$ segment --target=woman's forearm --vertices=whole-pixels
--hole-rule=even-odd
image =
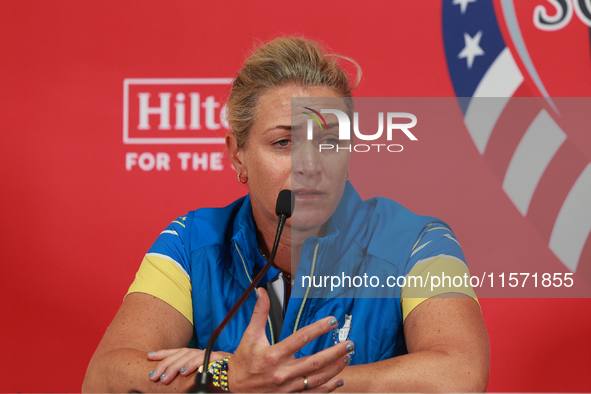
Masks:
[[[340,375],[344,381],[344,386],[338,391],[345,392],[485,392],[489,375],[487,356],[470,359],[459,354],[452,353],[443,350],[428,350],[400,356],[374,363],[356,366],[349,366]]]
[[[121,349],[110,350],[94,355],[88,367],[82,388],[82,392],[128,392],[134,390],[145,392],[184,392],[194,383],[195,373],[187,376],[177,375],[173,381],[167,385],[160,382],[154,382],[149,379],[149,375],[155,368],[159,361],[150,361],[146,356],[147,352],[134,349],[120,348]]]

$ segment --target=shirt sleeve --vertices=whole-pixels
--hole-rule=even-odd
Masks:
[[[470,283],[470,274],[460,245],[452,231],[440,222],[427,225],[419,237],[412,250],[405,278],[405,284],[401,292],[401,302],[404,321],[413,309],[430,297],[448,293],[458,293],[466,295],[478,302],[476,295]]]
[[[137,292],[150,294],[162,300],[172,306],[187,318],[193,325],[192,290],[190,279],[190,270],[189,259],[183,243],[183,236],[186,229],[186,215],[173,220],[160,234],[143,259],[134,281],[126,294]]]

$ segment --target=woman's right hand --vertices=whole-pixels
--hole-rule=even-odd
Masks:
[[[351,341],[343,342],[321,351],[313,355],[296,359],[294,353],[313,340],[335,328],[337,324],[335,317],[328,317],[302,328],[284,340],[272,346],[268,342],[265,332],[270,303],[265,289],[259,288],[257,293],[259,298],[255,307],[251,321],[244,334],[239,346],[228,362],[228,381],[230,390],[236,392],[296,392],[306,390],[305,381],[307,377],[307,391],[316,392],[331,392],[343,384],[342,378],[336,377],[350,362],[349,353],[355,348]]]
[[[181,348],[177,349],[165,349],[148,353],[148,359],[154,361],[160,361],[154,370],[149,375],[150,380],[155,382],[159,381],[164,384],[168,384],[172,382],[178,374],[185,376],[189,376],[196,371],[203,365],[205,352],[204,350],[187,348]],[[221,360],[231,355],[231,353],[223,352],[212,352],[210,356],[210,362]]]

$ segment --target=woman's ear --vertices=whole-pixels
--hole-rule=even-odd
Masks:
[[[237,145],[237,140],[235,134],[230,130],[225,137],[225,142],[229,155],[231,161],[238,174],[243,178],[248,178],[247,169],[244,160],[244,150]]]

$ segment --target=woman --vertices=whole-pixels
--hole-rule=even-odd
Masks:
[[[338,57],[325,54],[316,43],[302,38],[280,38],[263,45],[251,55],[237,75],[228,102],[228,118],[232,131],[226,135],[226,145],[239,182],[249,185],[249,195],[224,208],[196,210],[173,221],[160,235],[144,259],[135,280],[90,363],[82,390],[87,391],[185,391],[194,381],[196,372],[203,362],[203,349],[211,331],[216,327],[266,261],[276,232],[275,202],[280,189],[292,189],[296,195],[296,209],[286,225],[274,264],[258,288],[219,337],[211,359],[227,370],[229,389],[236,392],[261,391],[302,391],[329,392],[336,389],[360,392],[484,391],[488,377],[488,339],[479,307],[470,291],[452,298],[439,295],[425,299],[410,290],[396,289],[393,297],[361,298],[346,292],[335,298],[324,298],[313,291],[300,294],[299,280],[305,275],[347,270],[347,275],[382,268],[393,275],[421,275],[425,272],[451,266],[461,272],[464,268],[462,251],[448,227],[436,219],[414,215],[389,199],[374,199],[363,203],[348,180],[349,153],[345,148],[337,152],[318,152],[319,143],[346,145],[347,141],[339,141],[333,118],[328,127],[315,129],[312,140],[307,139],[305,111],[296,111],[292,122],[292,97],[305,99],[312,111],[329,102],[332,107],[350,113],[350,102],[339,98],[352,96],[349,80],[337,63]],[[193,338],[196,349],[188,349]],[[289,296],[295,279],[298,284]]]

